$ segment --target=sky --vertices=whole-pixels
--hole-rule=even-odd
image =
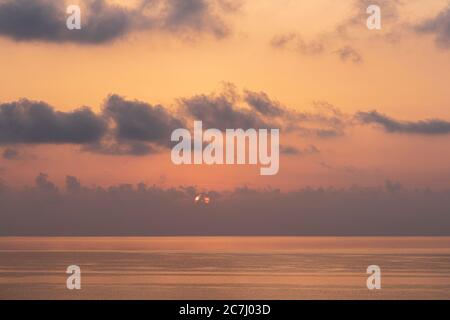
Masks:
[[[9,214],[26,217],[36,204],[27,202],[19,209],[18,204],[30,192],[44,203],[68,203],[73,183],[85,193],[79,202],[93,212],[98,195],[126,186],[139,193],[138,183],[151,186],[168,197],[175,190],[189,199],[194,192],[210,192],[218,197],[252,190],[261,196],[281,192],[277,202],[309,190],[340,190],[339,208],[334,212],[326,194],[320,200],[331,206],[323,209],[325,215],[343,214],[350,210],[354,197],[354,187],[396,198],[383,220],[400,207],[406,213],[412,209],[407,203],[418,193],[437,192],[424,202],[446,193],[450,186],[450,107],[450,2],[446,0],[351,0],[339,1],[327,0],[305,1],[283,0],[137,0],[133,1],[81,0],[68,2],[48,0],[0,0],[0,197],[10,199],[3,202],[4,234],[46,233],[18,223]],[[209,128],[280,128],[280,171],[274,176],[259,176],[259,165],[173,165],[170,156],[172,130],[182,127],[191,128],[194,120],[202,120]],[[391,233],[450,233],[449,221],[436,207],[428,226],[404,228],[401,220]],[[329,229],[317,222],[286,233],[377,233],[369,223],[358,227],[357,223]],[[67,30],[65,9],[69,3],[81,6],[81,30]],[[381,8],[381,30],[368,30],[366,8],[373,3]],[[287,225],[303,203],[289,202],[282,225]],[[234,227],[224,230],[209,226],[207,231],[192,229],[193,233],[232,233]],[[239,210],[248,220],[251,212],[265,211],[259,207]],[[150,214],[156,217],[168,210],[160,203]],[[155,233],[170,234],[180,232],[163,225]],[[388,220],[382,221],[378,233],[389,233]],[[249,226],[248,233],[270,232],[262,227],[254,230]],[[128,232],[132,234],[138,220],[131,219]],[[378,206],[366,203],[367,215]],[[55,212],[49,209],[44,214],[51,218]],[[227,202],[218,212],[230,207],[232,202]],[[95,228],[88,232],[81,227],[80,233],[95,233]],[[423,217],[416,211],[418,226]],[[116,231],[111,225],[105,233]]]

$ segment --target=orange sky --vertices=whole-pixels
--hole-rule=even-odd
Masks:
[[[265,91],[269,97],[294,110],[310,110],[314,101],[326,101],[350,116],[356,112],[375,109],[396,119],[414,121],[432,118],[450,120],[450,95],[448,91],[450,76],[450,50],[439,48],[431,35],[420,35],[412,31],[412,25],[435,15],[447,5],[445,0],[413,0],[399,7],[399,21],[387,21],[380,32],[365,29],[365,19],[351,29],[347,39],[336,34],[336,27],[355,15],[354,1],[292,1],[246,0],[237,11],[223,18],[231,30],[231,34],[221,40],[207,34],[180,35],[158,31],[136,31],[112,43],[93,45],[31,41],[19,42],[0,36],[0,104],[24,98],[43,101],[64,112],[86,105],[99,112],[105,98],[113,93],[154,104],[161,103],[174,111],[178,98],[221,91],[223,81],[232,83],[240,90]],[[281,142],[302,149],[314,144],[321,153],[308,155],[282,155],[279,174],[272,177],[259,177],[259,167],[219,166],[172,166],[169,152],[141,157],[129,156],[107,156],[78,151],[81,147],[70,145],[19,145],[23,158],[12,161],[0,159],[0,177],[12,184],[30,183],[39,172],[46,172],[55,182],[62,183],[66,174],[77,176],[86,184],[136,183],[140,181],[165,185],[194,184],[206,188],[222,189],[243,185],[292,189],[306,185],[319,186],[348,186],[354,184],[369,185],[381,183],[386,179],[398,180],[408,185],[449,187],[450,151],[445,147],[449,141],[448,135],[432,136],[388,134],[379,129],[356,125],[347,130],[345,136],[332,138],[303,137],[293,133],[282,134]],[[300,34],[307,41],[322,38],[327,49],[321,54],[309,55],[288,48],[275,48],[269,44],[274,36],[288,33]],[[342,60],[334,53],[337,48],[349,44],[357,49],[364,59],[360,64]],[[385,35],[398,32],[399,38],[393,43],[385,40]]]

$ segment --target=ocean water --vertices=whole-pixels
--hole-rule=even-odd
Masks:
[[[450,299],[450,237],[138,237],[2,237],[0,241],[0,299]],[[81,290],[67,290],[66,285],[66,268],[70,265],[78,265],[81,269]],[[369,265],[378,265],[381,269],[381,290],[368,290],[366,286],[367,275],[366,270]]]

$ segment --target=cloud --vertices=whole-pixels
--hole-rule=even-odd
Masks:
[[[325,188],[305,188],[285,193],[277,189],[252,189],[243,187],[230,191],[201,190],[210,196],[212,202],[207,206],[197,206],[193,199],[200,191],[195,186],[190,186],[166,189],[154,186],[124,184],[105,187],[83,185],[77,177],[67,176],[65,188],[59,188],[43,173],[36,178],[34,186],[21,189],[14,189],[4,184],[0,186],[0,236],[10,236],[89,235],[93,236],[108,235],[114,236],[127,235],[133,236],[178,235],[304,235],[398,235],[450,235],[450,191],[434,191],[426,189],[410,189],[396,182],[387,182],[377,187]]]
[[[271,100],[265,92],[254,92],[245,90],[244,95],[244,99],[251,108],[257,112],[263,115],[271,116],[275,117],[285,115],[287,111],[280,103]]]
[[[128,100],[118,95],[110,95],[105,102],[102,111],[102,116],[107,120],[110,125],[107,133],[103,138],[84,146],[82,150],[106,155],[124,155],[143,156],[158,152],[162,148],[168,148],[171,144],[170,135],[174,129],[185,127],[184,120],[171,114],[171,111],[160,105],[153,105],[143,102],[135,100]]]
[[[35,181],[36,185],[36,189],[40,191],[48,192],[53,193],[58,191],[58,189],[56,185],[50,181],[48,179],[48,175],[44,173],[40,173],[36,178]]]
[[[313,103],[313,111],[307,111],[291,113],[288,117],[289,121],[289,129],[299,132],[302,136],[316,136],[322,138],[328,138],[337,137],[345,135],[345,131],[349,123],[348,116],[341,111],[340,109],[329,103],[324,101],[317,101]]]
[[[438,119],[415,121],[399,121],[375,111],[367,112],[359,112],[353,116],[344,113],[334,105],[321,101],[315,102],[310,109],[289,108],[269,97],[268,93],[246,90],[241,94],[231,85],[227,86],[224,90],[218,93],[196,95],[191,97],[179,99],[176,105],[172,108],[136,100],[130,100],[115,94],[108,96],[98,114],[87,107],[65,112],[56,110],[44,102],[23,100],[0,104],[0,144],[11,149],[3,152],[4,159],[16,159],[15,146],[20,145],[49,144],[72,144],[79,145],[82,151],[107,155],[120,155],[143,156],[164,151],[172,146],[171,133],[178,128],[190,128],[195,120],[203,121],[204,128],[216,128],[220,130],[233,129],[264,129],[277,128],[288,134],[322,138],[331,138],[344,136],[348,128],[356,124],[376,124],[387,132],[398,133],[410,133],[433,135],[450,133],[450,122]],[[299,150],[292,147],[285,147],[284,153],[301,155],[312,154],[314,150]]]
[[[40,0],[0,0],[0,35],[19,41],[41,41],[59,43],[69,42],[81,44],[102,44],[122,38],[132,32],[146,30],[153,31],[170,32],[174,34],[199,33],[211,34],[218,38],[223,38],[231,32],[221,17],[237,9],[233,6],[219,5],[224,1],[214,0],[142,0],[137,7],[132,8],[116,5],[104,0],[82,0],[82,30],[68,30],[66,26],[66,7],[64,1]]]
[[[136,156],[144,156],[156,153],[160,150],[153,146],[147,143],[131,141],[127,141],[110,139],[103,139],[103,140],[83,146],[82,151],[95,153],[103,155],[118,156],[123,156],[127,155]]]
[[[431,34],[435,35],[435,39],[438,46],[444,49],[450,49],[450,5],[449,5],[434,17],[427,20],[415,26],[415,31],[419,33],[426,34]]]
[[[66,186],[67,191],[72,192],[76,192],[82,190],[82,187],[80,181],[76,177],[68,175],[65,180]]]
[[[69,112],[55,111],[52,107],[45,103],[25,99],[14,102],[0,104],[0,144],[31,143],[35,144],[44,143],[68,143],[79,144],[92,142],[97,140],[106,132],[106,125],[105,121],[90,110],[89,108],[85,107]]]
[[[374,39],[378,38],[391,43],[395,43],[399,41],[406,25],[400,18],[400,9],[404,3],[400,0],[353,0],[349,9],[349,14],[332,29],[321,33],[314,38],[306,40],[301,35],[296,32],[289,32],[275,35],[270,42],[271,47],[278,49],[291,50],[304,55],[315,56],[323,54],[337,54],[343,62],[350,61],[356,63],[363,63],[363,54],[355,48],[346,44],[350,42],[355,43],[360,43],[364,38]],[[380,7],[382,16],[382,29],[375,32],[367,32],[367,19],[369,16],[366,9],[371,5],[377,5]]]
[[[8,160],[14,160],[18,159],[20,155],[18,150],[11,148],[7,148],[3,151],[2,158]]]
[[[129,32],[136,27],[132,19],[136,18],[136,12],[131,11],[121,7],[112,5],[103,0],[88,0],[84,1],[85,7],[82,12],[82,30],[68,30],[66,26],[66,7],[64,1],[38,0],[2,0],[0,3],[0,34],[18,41],[24,41],[35,40],[53,42],[74,42],[84,44],[104,43],[119,38]]]
[[[115,123],[114,134],[118,140],[128,140],[149,142],[153,142],[162,145],[167,145],[172,131],[178,128],[184,127],[184,122],[171,114],[169,110],[160,105],[152,105],[144,102],[127,100],[120,96],[116,95],[110,95],[106,101],[103,110],[104,115]]]
[[[318,154],[320,153],[320,151],[316,146],[312,145],[302,149],[299,149],[295,147],[289,146],[282,146],[284,145],[280,146],[280,152],[283,154],[289,155],[304,156]]]
[[[317,55],[323,53],[325,49],[324,42],[318,39],[316,40],[306,41],[301,35],[294,33],[289,33],[283,34],[276,35],[272,38],[271,42],[271,46],[275,48],[282,49],[287,49],[298,52],[305,55]]]
[[[200,32],[207,30],[218,38],[224,38],[230,34],[230,29],[222,19],[219,14],[214,13],[214,9],[217,9],[216,2],[204,0],[172,0],[166,2],[164,25],[167,29],[177,32],[187,29],[191,29]],[[232,6],[218,6],[228,12],[236,10],[236,7]],[[219,5],[221,3],[226,4],[219,1]]]
[[[141,156],[158,152],[172,145],[170,136],[174,129],[190,127],[194,120],[202,120],[205,128],[216,128],[220,130],[233,129],[259,129],[276,128],[289,132],[296,132],[302,136],[333,137],[343,135],[347,124],[347,116],[333,106],[324,102],[316,102],[312,111],[299,111],[286,107],[263,92],[244,90],[243,95],[239,94],[232,84],[228,84],[222,92],[218,93],[197,95],[179,99],[176,108],[171,109],[163,106],[135,100],[128,100],[121,96],[113,94],[106,98],[100,113],[94,113],[90,107],[83,107],[70,112],[57,111],[51,106],[44,102],[23,99],[18,101],[0,104],[0,145],[37,144],[74,144],[81,145],[83,151],[109,155],[128,155]],[[13,157],[12,150],[5,157]]]
[[[235,96],[230,96],[227,91],[217,95],[213,94],[209,95],[197,95],[190,98],[185,98],[180,100],[183,112],[188,116],[196,120],[201,120],[205,128],[216,128],[220,130],[223,130],[235,128],[247,129],[252,128],[278,128],[278,125],[269,123],[263,116],[250,110],[239,107]]]
[[[270,98],[266,93],[244,90],[243,97],[238,94],[234,88],[231,90],[224,90],[221,94],[199,95],[181,100],[182,113],[186,114],[188,118],[203,121],[205,127],[216,128],[223,130],[230,128],[240,128],[244,129],[253,128],[278,128],[286,132],[296,132],[301,135],[306,136],[315,136],[323,138],[335,137],[343,135],[347,122],[346,116],[337,108],[325,102],[318,102],[314,103],[312,111],[298,111],[295,109],[286,107],[280,103]]]
[[[402,121],[396,120],[386,115],[380,113],[374,110],[369,112],[358,112],[355,117],[361,124],[374,124],[379,126],[389,133],[419,134],[426,135],[435,135],[450,134],[450,122],[439,119],[432,119],[416,121]]]
[[[392,193],[398,192],[402,190],[403,188],[402,184],[398,182],[392,181],[388,179],[388,180],[385,181],[385,184],[386,190]]]
[[[331,40],[325,37],[316,39],[317,40],[305,41],[300,35],[293,33],[277,35],[272,38],[271,45],[274,48],[294,51],[304,55],[316,56],[328,52],[338,55],[343,62],[350,61],[354,63],[359,63],[363,62],[362,54],[351,46],[346,45],[342,46],[335,50],[327,49],[329,47],[336,46],[331,44]]]
[[[347,62],[345,61],[350,61],[357,64],[363,62],[363,59],[361,54],[353,48],[349,46],[344,46],[335,51],[335,53],[339,56],[342,61]]]

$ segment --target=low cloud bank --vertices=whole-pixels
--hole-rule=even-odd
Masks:
[[[426,189],[408,189],[397,182],[386,181],[385,185],[371,188],[355,187],[346,189],[322,188],[306,188],[290,192],[269,189],[261,190],[238,188],[233,191],[222,192],[206,191],[212,202],[207,205],[195,204],[194,197],[200,191],[194,186],[164,189],[158,186],[134,185],[125,184],[108,187],[86,187],[75,177],[67,176],[65,188],[59,188],[43,173],[36,178],[34,186],[19,191],[0,184],[0,236],[27,235],[128,235],[132,236],[149,235],[350,235],[450,235],[450,191],[433,191]]]

